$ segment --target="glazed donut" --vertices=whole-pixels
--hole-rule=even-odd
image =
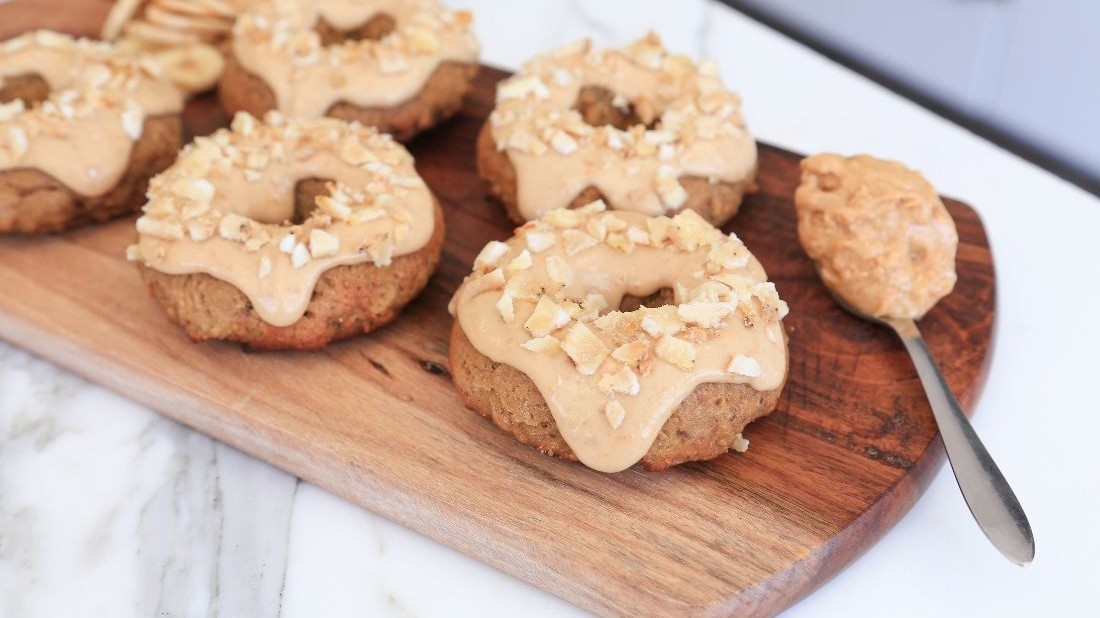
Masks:
[[[220,85],[221,102],[229,114],[243,109],[257,116],[273,108],[292,116],[311,117],[326,115],[374,126],[402,141],[456,113],[477,71],[478,45],[470,29],[471,15],[467,12],[446,10],[435,0],[376,0],[353,3],[343,0],[275,0],[243,14],[236,22],[227,67]]]
[[[774,410],[788,371],[787,343],[781,320],[788,311],[760,264],[734,235],[725,236],[690,209],[670,217],[650,217],[630,211],[608,212],[601,201],[574,210],[556,209],[520,227],[508,242],[490,242],[475,260],[474,269],[452,298],[451,372],[464,403],[519,440],[553,456],[580,462],[602,472],[619,472],[639,462],[656,471],[686,461],[707,459],[748,446],[741,433],[747,423]]]
[[[533,59],[518,73],[498,85],[496,107],[481,130],[477,148],[478,171],[487,180],[491,194],[503,203],[510,217],[519,224],[554,208],[575,207],[601,197],[611,208],[631,210],[652,216],[692,209],[717,226],[735,216],[745,193],[755,190],[756,144],[744,125],[738,96],[724,88],[712,63],[695,64],[686,57],[669,53],[652,33],[620,51],[594,49],[587,40]]]
[[[0,232],[50,233],[97,221],[107,220],[134,211],[140,206],[150,177],[170,165],[182,141],[181,113],[183,101],[178,91],[155,74],[157,70],[114,50],[111,46],[47,31],[37,31],[0,43]]]
[[[369,332],[391,321],[424,286],[438,263],[444,233],[442,212],[434,196],[415,171],[412,158],[404,148],[372,128],[335,119],[285,119],[273,112],[264,124],[241,112],[231,125],[186,147],[171,168],[152,180],[144,213],[137,221],[138,242],[127,249],[127,258],[138,263],[144,280],[171,321],[181,326],[194,342],[215,339],[235,341],[257,349],[317,349],[336,339]]]

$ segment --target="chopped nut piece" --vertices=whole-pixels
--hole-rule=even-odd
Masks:
[[[552,136],[550,142],[552,147],[559,153],[563,155],[569,155],[577,151],[578,145],[575,139],[563,131],[557,129]]]
[[[389,266],[392,262],[394,247],[393,243],[388,240],[372,243],[367,248],[367,252],[374,264],[381,267]]]
[[[560,344],[559,340],[552,336],[544,336],[530,339],[521,345],[524,349],[539,353],[548,353],[560,349]]]
[[[652,244],[656,246],[659,246],[670,238],[674,225],[672,220],[668,217],[660,216],[662,217],[648,218],[646,222]]]
[[[21,99],[15,99],[9,102],[0,104],[0,122],[6,122],[11,120],[26,110],[24,101]],[[0,80],[0,88],[4,85]]]
[[[517,256],[510,261],[506,267],[507,272],[512,272],[530,269],[533,263],[531,254],[527,249],[523,249]]]
[[[547,275],[553,283],[565,286],[567,286],[573,283],[573,267],[559,255],[551,255],[547,260],[546,264],[547,268]]]
[[[284,253],[288,254],[292,253],[297,243],[296,238],[294,234],[286,234],[280,241],[277,248]]]
[[[339,154],[344,161],[352,165],[360,165],[377,159],[363,143],[356,136],[347,136],[342,141],[340,145]]]
[[[736,308],[735,304],[719,302],[708,302],[699,301],[679,305],[677,311],[679,318],[685,322],[697,324],[706,328],[716,328],[721,326],[722,319],[734,312]]]
[[[234,213],[228,213],[222,217],[218,225],[218,232],[221,237],[227,240],[234,241],[239,241],[244,239],[245,233],[250,224],[250,220]]]
[[[656,190],[662,202],[667,209],[672,210],[678,209],[686,203],[688,196],[687,192],[679,182],[675,176],[658,174],[656,181]]]
[[[568,209],[554,209],[542,215],[540,221],[559,228],[572,228],[582,224],[584,213],[579,212],[579,209],[572,210]]]
[[[608,230],[606,224],[599,218],[590,218],[585,224],[585,230],[600,242],[606,241]]]
[[[599,329],[606,331],[613,331],[619,326],[625,314],[623,312],[615,310],[608,313],[595,319],[593,322]]]
[[[534,311],[523,326],[535,337],[545,336],[568,323],[571,319],[567,311],[544,295],[539,299]]]
[[[293,267],[297,269],[303,266],[309,262],[311,258],[304,242],[299,244],[296,244],[291,254],[291,262]]]
[[[736,451],[742,453],[747,452],[750,443],[749,440],[745,439],[741,433],[738,433],[735,437],[731,448]]]
[[[638,339],[622,345],[615,349],[611,354],[613,358],[629,365],[636,365],[646,359],[649,353],[649,344],[647,340],[643,339]]]
[[[598,382],[598,387],[603,393],[607,394],[620,393],[632,396],[638,394],[640,390],[640,384],[636,374],[628,367],[623,366],[617,373],[607,373],[603,374]]]
[[[516,299],[536,301],[544,291],[543,286],[537,282],[525,272],[521,272],[512,274],[505,284],[504,288]]]
[[[563,234],[563,245],[568,256],[574,256],[595,246],[598,242],[593,236],[575,229],[567,229]]]
[[[691,343],[671,336],[665,336],[660,339],[655,347],[656,356],[686,371],[691,370],[694,365],[696,354],[696,349]]]
[[[620,232],[624,230],[628,227],[628,223],[621,218],[612,213],[608,213],[599,218],[600,220],[610,232]]]
[[[581,308],[579,304],[569,300],[562,300],[559,305],[567,314],[572,319],[580,313]]]
[[[345,220],[350,218],[353,213],[351,208],[345,201],[336,199],[334,196],[320,195],[315,198],[315,203],[321,211],[332,216],[337,219]]]
[[[677,243],[684,251],[693,251],[702,245],[710,243],[722,237],[722,233],[693,210],[685,209],[676,215],[673,219]]]
[[[355,210],[348,219],[349,222],[356,225],[380,219],[386,216],[387,212],[385,208],[374,206]]]
[[[417,28],[408,28],[404,31],[408,37],[410,47],[412,51],[425,54],[432,54],[439,50],[441,44],[438,38],[434,32],[425,28],[415,27]]]
[[[609,351],[599,338],[586,326],[582,323],[576,323],[568,332],[562,344],[562,348],[575,364],[579,373],[583,375],[593,375],[607,356]]]
[[[626,412],[623,406],[616,400],[610,400],[605,407],[605,416],[612,429],[618,429],[622,424],[625,419]]]
[[[193,178],[195,179],[177,181],[173,186],[174,192],[181,196],[202,204],[208,204],[212,201],[215,194],[215,186],[207,180],[200,178]]]
[[[7,126],[8,140],[8,149],[16,161],[21,160],[26,154],[29,149],[29,139],[24,129],[18,126]]]
[[[497,99],[498,103],[512,99],[521,99],[533,94],[537,98],[544,99],[549,97],[549,88],[536,76],[532,76],[516,77],[506,80],[497,86]]]
[[[180,224],[160,219],[155,219],[148,216],[143,216],[138,219],[136,223],[136,229],[138,233],[165,240],[181,240],[184,236],[184,232],[183,228]]]
[[[202,242],[212,237],[214,232],[214,225],[192,222],[187,225],[188,234],[193,242]]]
[[[727,368],[727,372],[738,374],[746,377],[753,378],[758,377],[762,375],[762,369],[758,362],[755,358],[739,354],[732,359]]]
[[[548,150],[548,146],[521,126],[512,131],[506,143],[507,147],[517,150],[521,152],[539,155],[545,154]]]
[[[339,237],[320,229],[313,229],[310,231],[309,244],[309,250],[311,255],[314,259],[334,255],[339,251],[340,245]]]
[[[646,310],[640,324],[642,329],[651,336],[655,338],[678,333],[682,329],[683,325],[677,314],[676,308],[672,306],[663,307]]]
[[[144,110],[133,100],[127,99],[121,117],[121,122],[123,131],[131,140],[136,141],[140,139],[143,132],[144,116]]]
[[[625,232],[627,240],[628,240],[632,243],[642,245],[649,245],[651,241],[649,233],[635,226],[629,226]]]
[[[531,253],[539,254],[554,245],[557,241],[557,235],[551,231],[528,231],[525,235],[527,246]]]
[[[509,251],[509,247],[506,243],[498,241],[489,241],[475,259],[474,264],[475,269],[483,270],[487,267],[491,267],[496,266],[499,262]]]
[[[506,291],[501,293],[501,296],[495,306],[498,312],[505,323],[513,323],[515,319],[515,314],[513,301],[513,297]]]
[[[256,119],[249,113],[241,111],[236,113],[231,124],[231,129],[235,132],[247,137],[253,134],[256,127]]]
[[[608,307],[608,303],[606,299],[602,294],[595,292],[589,292],[584,298],[582,310],[576,318],[582,321],[590,321],[596,319],[601,311]]]
[[[625,253],[629,253],[633,251],[635,247],[634,243],[624,233],[616,232],[608,235],[606,242],[609,246]]]

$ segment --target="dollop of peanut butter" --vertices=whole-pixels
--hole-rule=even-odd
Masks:
[[[875,317],[919,319],[952,290],[956,282],[955,259],[959,239],[954,223],[934,188],[922,175],[900,163],[863,155],[848,158],[826,153],[803,159],[801,182],[795,193],[799,237],[802,245],[815,264],[824,283],[847,304],[858,312]]]

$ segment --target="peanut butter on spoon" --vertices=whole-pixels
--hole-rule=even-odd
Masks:
[[[800,241],[815,264],[826,286],[856,312],[880,318],[885,317],[919,319],[941,298],[951,292],[956,281],[955,262],[958,238],[954,223],[932,185],[918,173],[897,162],[878,159],[867,155],[846,158],[833,154],[820,154],[802,160],[802,179],[795,196]]]

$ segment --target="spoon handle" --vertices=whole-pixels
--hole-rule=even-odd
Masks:
[[[912,320],[890,319],[884,320],[901,338],[913,361],[928,398],[956,479],[965,500],[978,524],[989,540],[1005,557],[1022,566],[1032,561],[1035,551],[1033,534],[1027,518],[1014,493],[959,406],[926,345],[916,325]]]

